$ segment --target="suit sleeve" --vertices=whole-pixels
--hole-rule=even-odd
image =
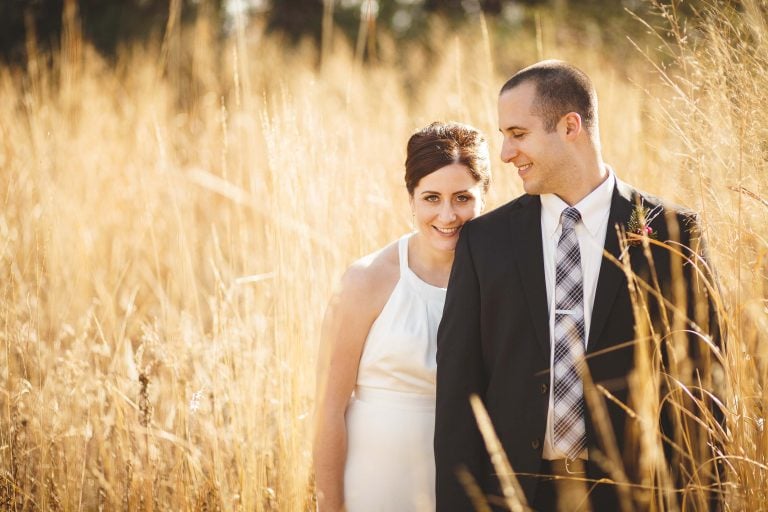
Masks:
[[[694,322],[702,332],[696,333],[691,329],[687,336],[687,356],[690,364],[679,366],[674,376],[693,388],[692,394],[702,400],[701,406],[695,406],[680,393],[673,398],[676,404],[691,408],[691,417],[682,416],[671,408],[662,412],[662,430],[674,440],[681,429],[687,432],[688,442],[692,447],[694,458],[692,462],[676,460],[677,454],[667,446],[665,450],[673,468],[686,465],[688,473],[678,474],[676,484],[681,487],[686,484],[687,475],[696,470],[704,485],[724,480],[721,463],[711,464],[712,446],[719,447],[719,436],[711,437],[706,429],[700,427],[692,418],[701,418],[708,422],[710,418],[724,427],[724,414],[715,401],[708,399],[705,393],[712,393],[716,398],[719,394],[714,370],[719,366],[715,352],[722,349],[723,335],[715,298],[719,291],[715,273],[710,265],[697,215],[689,213],[677,216],[680,232],[680,243],[687,248],[683,250],[688,261],[682,263],[682,279],[685,286],[686,317]],[[714,491],[707,494],[711,510],[718,510],[720,495]],[[675,286],[674,273],[670,267],[670,285]],[[670,296],[674,303],[674,292]],[[703,389],[698,391],[699,382]],[[701,408],[707,408],[707,415]],[[673,259],[672,266],[678,264]],[[673,359],[668,355],[667,360]]]
[[[467,469],[481,487],[485,485],[488,472],[488,457],[469,402],[470,395],[476,393],[483,399],[486,384],[481,345],[481,302],[480,285],[471,249],[472,225],[466,224],[457,245],[442,318],[437,337],[437,386],[435,441],[437,510],[441,512],[474,510],[464,488],[457,477],[458,470]]]
[[[693,320],[703,332],[703,336],[708,336],[713,346],[722,349],[722,343],[723,333],[714,295],[720,293],[718,282],[707,253],[706,243],[703,237],[698,215],[691,214],[681,217],[680,223],[682,228],[681,243],[689,249],[687,255],[692,262],[683,265],[683,278],[687,285],[686,291],[687,317]],[[694,370],[698,372],[703,381],[708,381],[713,362],[710,347],[697,335],[692,335],[689,344],[689,354],[694,364]]]
[[[692,297],[689,302],[692,306],[692,317],[707,332],[712,344],[723,354],[725,334],[724,326],[715,296],[722,296],[716,272],[709,258],[705,239],[704,239],[698,217],[694,217],[692,249],[698,254],[703,275],[691,280],[690,293]],[[695,364],[695,381],[700,380],[706,388],[711,391],[718,401],[725,403],[724,392],[720,387],[714,374],[716,368],[722,369],[708,346],[698,341],[698,345],[692,346]],[[713,464],[709,465],[712,482],[726,482],[725,468],[720,458]],[[725,413],[714,400],[709,402],[709,411],[723,430],[727,429]],[[719,489],[715,488],[707,497],[709,510],[723,510]],[[713,453],[723,452],[723,441],[718,435],[708,441],[714,448]],[[706,287],[705,281],[710,285]]]

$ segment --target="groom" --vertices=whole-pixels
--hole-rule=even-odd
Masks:
[[[637,427],[619,404],[632,404],[628,377],[635,366],[635,353],[640,342],[654,350],[646,331],[638,330],[626,276],[616,261],[630,261],[634,273],[651,284],[654,271],[663,295],[671,301],[681,294],[672,285],[681,281],[687,305],[679,309],[666,308],[669,322],[682,321],[676,316],[701,317],[694,300],[703,295],[703,285],[695,279],[691,265],[661,246],[651,244],[652,266],[640,241],[644,233],[659,242],[676,241],[687,247],[698,246],[696,214],[675,210],[623,183],[602,160],[598,126],[597,96],[590,80],[581,70],[561,61],[543,61],[517,72],[502,88],[498,101],[499,127],[504,139],[500,158],[516,167],[526,194],[465,225],[458,243],[442,321],[438,334],[435,451],[437,471],[437,511],[474,511],[461,476],[471,475],[485,496],[502,494],[469,402],[469,396],[476,393],[483,401],[529,505],[536,510],[620,510],[616,487],[602,483],[587,487],[579,480],[618,476],[607,469],[620,467],[627,479],[640,481],[636,446],[625,442],[625,433]],[[647,309],[652,324],[661,321],[665,303],[649,293]],[[694,362],[690,373],[706,380],[697,370],[696,360],[707,351],[695,341],[687,349]],[[601,429],[593,414],[594,396],[601,402],[608,420]],[[590,395],[586,377],[609,392],[616,400],[606,400],[603,394]],[[633,239],[623,254],[620,237]],[[544,478],[536,475],[564,476],[569,478]],[[617,235],[617,226],[625,228],[625,234]]]

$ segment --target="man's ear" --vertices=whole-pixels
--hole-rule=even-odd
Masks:
[[[561,117],[561,123],[564,129],[565,137],[570,140],[574,140],[582,131],[583,127],[581,116],[575,112],[570,112]]]

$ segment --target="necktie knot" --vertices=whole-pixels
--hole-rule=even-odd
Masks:
[[[576,223],[578,223],[581,219],[581,215],[577,208],[572,207],[568,207],[562,211],[561,216],[561,222],[563,231],[573,229]]]

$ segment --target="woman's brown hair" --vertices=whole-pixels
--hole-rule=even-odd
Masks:
[[[482,133],[473,127],[468,125],[454,122],[434,122],[415,133],[410,137],[407,146],[407,156],[405,164],[405,183],[409,194],[413,195],[415,189],[422,178],[446,166],[453,164],[461,164],[467,167],[469,173],[474,179],[482,184],[484,193],[488,191],[491,175],[488,146],[487,141]]]

